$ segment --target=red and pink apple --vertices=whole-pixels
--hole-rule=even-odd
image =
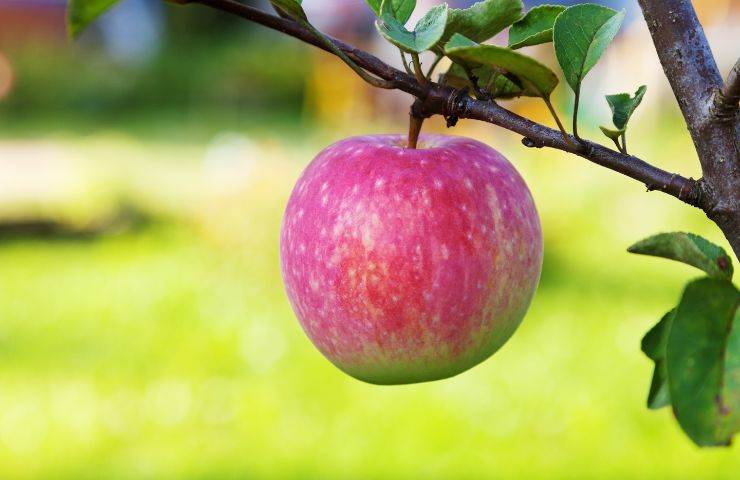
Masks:
[[[542,235],[538,215],[528,188],[513,166],[498,152],[480,142],[458,137],[431,135],[421,137],[418,150],[405,148],[405,136],[368,136],[345,139],[327,148],[312,161],[297,183],[288,203],[281,232],[281,265],[287,293],[301,325],[316,347],[341,370],[363,381],[378,384],[403,384],[441,379],[461,373],[488,358],[510,338],[526,313],[540,277],[542,258]]]

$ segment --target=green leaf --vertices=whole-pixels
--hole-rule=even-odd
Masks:
[[[274,7],[282,11],[287,14],[291,17],[295,19],[302,20],[307,20],[306,15],[302,7],[302,0],[270,0]]]
[[[689,283],[676,310],[670,330],[666,350],[668,381],[674,413],[683,430],[698,446],[712,446],[729,445],[733,435],[740,429],[740,331],[740,315],[737,310],[740,303],[740,293],[729,281],[709,278],[704,278]]]
[[[647,86],[643,85],[637,89],[634,97],[630,97],[629,93],[623,93],[611,95],[607,95],[606,99],[611,109],[613,122],[617,129],[625,130],[628,122],[635,109],[639,106],[646,91]]]
[[[557,76],[546,66],[531,58],[507,48],[490,45],[479,45],[459,34],[455,34],[445,46],[445,54],[454,61],[460,63],[487,66],[502,69],[514,75],[520,80],[527,91],[531,92],[537,96],[548,97],[558,83]]]
[[[115,4],[120,0],[69,0],[67,8],[67,27],[69,34],[72,38],[76,38],[85,28],[102,14]]]
[[[405,24],[412,14],[416,6],[416,0],[391,0],[391,8],[393,15],[400,23]],[[381,15],[382,0],[364,0],[377,16]]]
[[[671,400],[668,380],[667,363],[664,358],[663,360],[656,361],[653,375],[647,400],[648,409],[655,410],[671,405]]]
[[[670,404],[670,396],[668,382],[666,356],[666,346],[675,311],[674,309],[664,315],[661,319],[645,336],[642,341],[642,351],[651,359],[655,362],[654,372],[648,396],[647,403],[649,409],[658,409]]]
[[[564,73],[566,80],[574,91],[578,91],[582,80],[598,61],[618,31],[625,16],[625,10],[618,12],[609,8],[593,4],[580,4],[568,8],[557,17],[553,29],[553,40],[558,61]]]
[[[617,130],[611,129],[603,126],[599,126],[600,129],[604,135],[611,139],[615,141],[622,135],[626,132],[624,129]]]
[[[389,0],[385,0],[382,5],[381,16],[376,22],[376,27],[383,37],[406,52],[415,53],[420,53],[429,49],[438,43],[444,32],[445,25],[447,21],[448,8],[446,4],[433,7],[420,19],[412,31],[407,30],[401,22],[395,18],[390,5]]]
[[[722,248],[697,235],[680,232],[674,232],[655,235],[636,243],[627,249],[631,253],[656,256],[679,261],[700,269],[707,273],[710,277],[722,279],[731,279],[734,271],[731,259]]]
[[[468,8],[462,9],[450,9],[444,34],[439,44],[440,50],[456,32],[478,43],[488,40],[515,22],[521,17],[523,8],[521,0],[485,0],[474,4]]]
[[[513,49],[550,42],[552,41],[553,31],[553,27],[556,19],[566,8],[560,5],[540,5],[528,11],[524,17],[513,24],[509,31],[509,47]]]
[[[665,358],[667,341],[668,335],[675,312],[675,308],[665,314],[657,324],[651,328],[643,338],[641,345],[642,351],[651,359],[656,361]]]
[[[490,98],[497,98],[506,99],[528,95],[528,93],[498,70],[487,66],[481,66],[470,69],[478,80],[479,85],[490,94]],[[470,86],[467,75],[463,67],[454,62],[443,76],[445,84],[460,89]]]

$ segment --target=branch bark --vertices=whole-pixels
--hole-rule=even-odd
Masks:
[[[493,102],[471,98],[465,92],[431,82],[423,85],[413,76],[393,68],[371,54],[332,38],[331,41],[359,66],[380,78],[393,83],[398,89],[415,96],[414,114],[423,118],[438,114],[445,116],[452,125],[457,118],[475,119],[496,125],[522,135],[524,146],[537,148],[548,147],[568,152],[646,184],[648,190],[657,190],[671,195],[692,206],[703,207],[704,193],[701,182],[658,168],[636,157],[619,152],[586,140],[579,141],[571,135],[565,136],[559,131],[531,121],[512,112]],[[293,37],[327,51],[331,51],[320,39],[294,21],[276,16],[232,0],[185,0],[189,3],[197,3],[230,13]]]
[[[724,119],[714,113],[715,96],[719,94],[728,99],[734,96],[737,105],[737,64],[724,91],[728,92],[727,97],[723,92],[723,83],[703,30],[689,0],[638,0],[641,7],[662,66],[677,100],[697,151],[703,174],[699,205],[720,228],[730,243],[737,257],[740,257],[740,158],[738,151],[740,128],[737,115]]]

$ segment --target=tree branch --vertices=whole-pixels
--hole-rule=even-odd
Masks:
[[[740,127],[737,115],[728,121],[713,114],[715,92],[721,91],[723,82],[703,31],[690,0],[638,0],[664,71],[677,100],[690,133],[702,167],[703,177],[701,184],[700,206],[721,229],[730,243],[736,255],[740,257],[740,157],[738,150]],[[728,82],[730,98],[736,87],[737,79]]]
[[[370,54],[338,40],[330,38],[333,43],[363,69],[394,84],[396,88],[417,97],[414,107],[414,115],[427,117],[438,114],[450,119],[464,118],[484,121],[507,129],[523,136],[522,142],[525,146],[539,148],[548,147],[572,153],[599,165],[644,183],[649,190],[658,190],[673,196],[690,205],[699,206],[701,198],[700,184],[695,180],[662,170],[636,157],[623,154],[587,140],[579,142],[571,135],[565,136],[559,131],[531,121],[504,108],[494,102],[475,99],[459,90],[432,82],[422,85],[414,77],[392,67]],[[294,21],[276,16],[232,0],[187,0],[187,3],[197,3],[230,13],[301,40],[326,51],[331,51],[320,39]]]

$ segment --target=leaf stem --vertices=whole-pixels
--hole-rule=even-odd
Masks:
[[[626,130],[622,135],[622,152],[625,154],[627,154],[627,149],[626,134]]]
[[[622,153],[626,153],[625,152],[619,142],[618,138],[614,137],[610,137],[616,146],[618,150]]]
[[[415,52],[411,54],[414,69],[414,73],[418,82],[423,86],[426,86],[428,83],[427,79],[422,70],[420,59],[418,53]]]
[[[405,55],[403,51],[399,47],[399,53],[400,53],[403,66],[407,74],[411,75],[415,75],[414,73],[409,66],[408,62]]]
[[[579,136],[578,131],[578,114],[580,95],[580,83],[577,89],[574,90],[575,95],[574,106],[573,117],[572,121],[573,125],[572,127],[573,135],[579,142],[583,142],[583,139]]]
[[[386,89],[393,89],[397,86],[392,82],[381,79],[370,74],[349,58],[338,46],[312,25],[308,21],[300,19],[295,19],[298,23],[309,31],[319,39],[321,43],[337,56],[365,81],[374,87]]]
[[[471,86],[473,91],[478,99],[485,100],[489,100],[490,96],[483,92],[478,84],[478,79],[471,69],[465,65],[459,64],[462,67]]]
[[[555,121],[559,129],[562,134],[565,141],[568,145],[572,147],[577,147],[573,143],[570,137],[567,133],[558,115],[553,106],[549,96],[543,96],[542,98]]]

